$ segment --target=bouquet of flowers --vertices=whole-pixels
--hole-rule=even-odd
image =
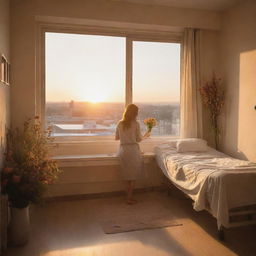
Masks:
[[[215,74],[214,73],[212,79],[208,82],[204,83],[206,84],[198,89],[202,97],[203,103],[208,109],[210,113],[211,124],[214,132],[216,149],[218,149],[219,143],[220,129],[218,119],[219,115],[220,116],[224,103],[224,91],[221,85],[222,81],[220,78],[216,78]]]
[[[50,136],[51,132],[49,128],[47,131],[42,131],[39,117],[35,117],[34,119],[29,119],[25,122],[22,130],[19,129],[9,130],[7,134],[7,146],[5,156],[5,162],[4,167],[1,173],[2,189],[2,193],[7,194],[9,202],[11,207],[20,208],[27,207],[31,203],[36,203],[41,200],[47,185],[52,183],[57,177],[60,172],[58,168],[57,163],[48,156],[49,147],[49,143],[52,139]]]
[[[147,126],[149,132],[151,132],[152,128],[156,126],[157,122],[155,118],[149,117],[151,118],[147,118],[144,120],[144,124]]]

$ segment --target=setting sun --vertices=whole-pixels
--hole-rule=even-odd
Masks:
[[[105,102],[109,100],[107,88],[99,85],[95,85],[91,87],[81,88],[80,91],[80,95],[76,97],[81,101],[93,103]]]
[[[103,91],[104,92],[98,91],[99,92],[95,91],[92,91],[88,93],[87,96],[84,97],[84,101],[87,101],[93,103],[97,103],[107,101],[107,97],[108,98],[105,92]]]
[[[96,99],[92,99],[88,100],[90,102],[96,104],[94,103],[99,103],[103,101],[99,99],[94,98]]]

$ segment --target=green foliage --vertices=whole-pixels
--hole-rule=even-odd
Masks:
[[[52,141],[50,129],[43,131],[38,116],[33,119],[29,119],[25,122],[22,130],[17,128],[13,130],[9,129],[7,136],[7,148],[5,156],[5,166],[2,172],[2,192],[8,194],[9,201],[12,206],[18,208],[26,207],[30,203],[39,203],[41,200],[48,184],[52,184],[57,178],[60,171],[56,162],[49,157],[49,142]]]

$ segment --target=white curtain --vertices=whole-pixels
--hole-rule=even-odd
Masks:
[[[181,61],[182,59],[181,85],[181,138],[202,138],[202,109],[201,98],[199,93],[200,81],[201,83],[200,74],[200,35],[201,33],[199,29],[186,28],[184,32]]]

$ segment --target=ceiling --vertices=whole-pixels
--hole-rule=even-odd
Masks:
[[[142,4],[156,5],[165,6],[178,7],[183,8],[204,9],[206,10],[221,11],[225,10],[237,4],[238,3],[244,1],[242,0],[115,0],[113,1],[122,2],[126,2]]]

